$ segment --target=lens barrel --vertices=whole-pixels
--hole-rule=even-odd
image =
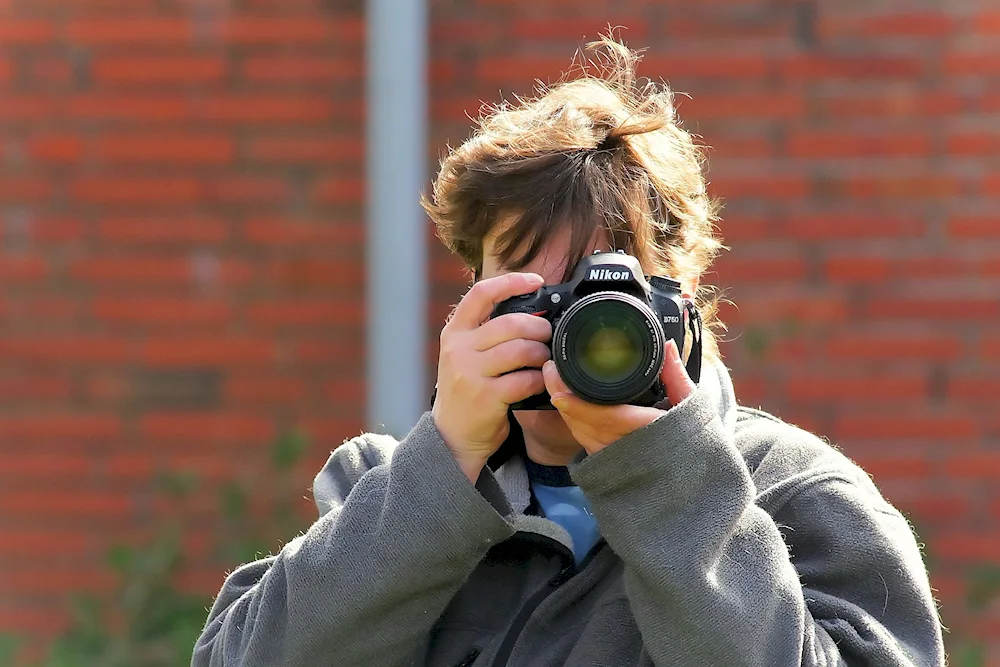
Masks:
[[[589,295],[576,302],[559,318],[553,334],[552,345],[554,361],[562,379],[575,394],[590,402],[601,404],[624,404],[633,401],[649,389],[657,379],[664,361],[665,336],[656,315],[648,305],[631,295],[622,292],[604,291]]]

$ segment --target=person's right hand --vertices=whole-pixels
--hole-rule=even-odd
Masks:
[[[540,275],[524,273],[510,273],[477,282],[461,301],[441,333],[436,397],[432,410],[435,425],[465,474],[474,484],[490,456],[497,451],[509,433],[508,410],[510,405],[544,391],[545,386],[540,367],[551,356],[547,342],[552,336],[551,324],[544,318],[524,313],[511,313],[490,319],[494,307],[505,299],[535,291],[545,283]]]

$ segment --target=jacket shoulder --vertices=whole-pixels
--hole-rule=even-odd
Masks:
[[[773,509],[802,489],[824,480],[835,479],[848,482],[874,503],[888,509],[888,505],[868,474],[856,463],[826,439],[761,410],[741,406],[738,410],[735,431],[736,444],[742,453],[757,487],[759,505],[771,505]]]
[[[341,506],[360,479],[372,469],[389,463],[398,444],[397,440],[391,436],[373,433],[364,433],[346,441],[332,452],[324,466],[316,475],[313,485],[313,496],[321,515]]]

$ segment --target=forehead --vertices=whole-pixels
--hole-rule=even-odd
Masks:
[[[538,273],[550,281],[554,280],[559,281],[566,270],[571,251],[573,231],[571,225],[566,224],[559,227],[548,234],[537,255],[523,266],[516,265],[518,258],[523,257],[534,239],[530,237],[521,239],[516,243],[510,264],[515,264],[518,270],[528,271]],[[516,218],[509,216],[497,223],[484,239],[483,252],[483,272],[485,276],[495,275],[512,270],[512,266],[505,266],[501,259],[498,247],[501,235],[511,228]],[[605,229],[595,228],[585,254],[598,250],[610,250],[610,236]]]

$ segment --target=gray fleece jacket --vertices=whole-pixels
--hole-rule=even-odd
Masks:
[[[486,468],[474,487],[460,471],[427,413],[401,442],[379,435],[362,435],[337,448],[314,482],[320,518],[276,555],[238,568],[227,577],[194,650],[192,667],[581,666],[943,666],[941,628],[918,547],[907,521],[886,501],[863,471],[821,439],[761,412],[737,407],[726,370],[708,365],[699,390],[654,423],[571,465],[571,475],[590,501],[603,537],[578,568],[573,561],[570,536],[557,524],[531,512],[531,496],[522,458],[515,454],[494,470]]]

